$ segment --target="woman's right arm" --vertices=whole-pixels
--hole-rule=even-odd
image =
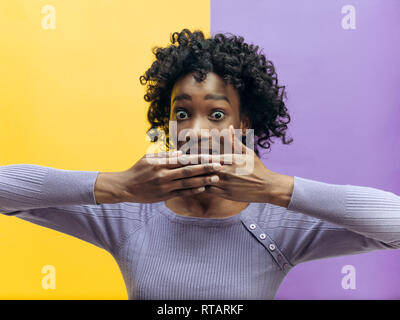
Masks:
[[[89,205],[96,204],[94,196],[94,185],[99,173],[98,171],[80,171],[64,170],[48,167],[30,164],[16,164],[12,165],[0,166],[0,212],[9,213],[14,211],[18,211],[64,205]]]
[[[14,165],[0,166],[0,213],[22,219],[43,227],[49,228],[78,238],[93,244],[108,251],[113,251],[119,244],[120,239],[140,222],[140,204],[130,204],[122,207],[122,203],[97,205],[94,191],[99,171],[83,171],[65,170],[30,164],[16,164]]]
[[[210,177],[218,168],[211,164],[205,164],[183,165],[179,163],[167,163],[166,158],[156,158],[163,161],[149,161],[148,157],[144,157],[126,171],[118,172],[109,172],[65,170],[31,164],[20,164],[0,166],[0,213],[10,216],[14,216],[41,226],[65,233],[91,243],[108,251],[112,251],[119,247],[121,241],[127,234],[140,227],[144,219],[141,215],[141,203],[157,202],[177,196],[182,196],[200,192],[199,188],[211,183]]]

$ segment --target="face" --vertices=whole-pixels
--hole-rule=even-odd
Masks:
[[[234,129],[244,129],[249,128],[249,122],[247,117],[241,116],[240,111],[240,98],[236,89],[230,84],[225,84],[221,77],[214,73],[210,72],[204,81],[199,83],[194,78],[192,73],[188,74],[178,80],[174,85],[171,96],[171,106],[170,121],[176,121],[177,143],[177,148],[186,153],[192,152],[187,148],[195,144],[200,152],[196,153],[211,153],[220,154],[224,153],[223,136],[214,133],[228,132],[229,125],[233,125]],[[171,136],[174,128],[170,128]]]

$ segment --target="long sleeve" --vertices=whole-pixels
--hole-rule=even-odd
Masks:
[[[0,212],[6,212],[26,210],[26,209],[41,208],[63,205],[85,205],[96,204],[94,197],[94,185],[99,172],[93,171],[81,171],[63,170],[31,164],[15,164],[17,165],[0,166]]]
[[[293,193],[287,210],[279,208],[274,206],[272,216],[281,218],[275,226],[272,218],[268,226],[280,230],[279,240],[291,264],[295,265],[302,262],[323,258],[361,253],[381,249],[395,249],[400,248],[400,197],[391,192],[385,191],[370,187],[332,184],[316,181],[295,176]]]
[[[93,244],[108,251],[113,251],[119,244],[122,239],[139,225],[140,204],[96,204],[94,194],[94,187],[99,171],[84,171],[64,170],[30,164],[17,164],[15,165],[0,166],[0,213],[9,216],[13,216],[33,223],[48,228],[73,236]]]

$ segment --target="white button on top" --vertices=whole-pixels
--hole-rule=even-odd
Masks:
[[[250,224],[249,228],[250,226],[250,229],[254,230],[256,227],[256,225],[254,224]]]
[[[272,251],[276,249],[274,248],[276,248],[274,244],[270,244],[269,247],[269,249]]]
[[[263,233],[259,235],[260,239],[264,240],[266,238],[266,234]]]

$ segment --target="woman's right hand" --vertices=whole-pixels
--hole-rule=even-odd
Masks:
[[[205,186],[218,182],[218,176],[212,174],[221,169],[221,164],[217,163],[207,163],[193,164],[192,157],[198,159],[198,155],[192,155],[185,156],[187,160],[188,164],[182,164],[183,161],[178,160],[180,155],[176,152],[164,152],[160,154],[146,154],[129,169],[121,172],[100,172],[96,180],[94,193],[97,204],[106,203],[131,202],[144,203],[158,202],[178,196],[183,196],[197,194],[205,191]]]

